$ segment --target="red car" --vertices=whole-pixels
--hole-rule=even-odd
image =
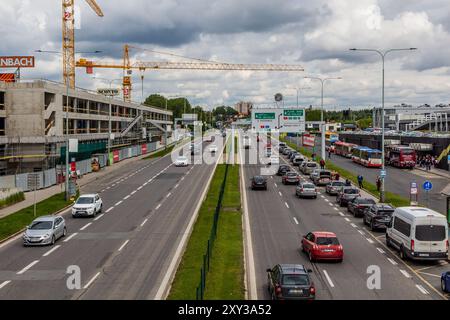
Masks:
[[[301,250],[307,254],[311,262],[318,260],[334,260],[339,262],[343,262],[343,248],[335,234],[331,232],[311,232],[304,236],[301,243]]]

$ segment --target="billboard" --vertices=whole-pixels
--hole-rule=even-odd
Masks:
[[[302,145],[305,146],[314,147],[315,145],[315,137],[314,135],[306,134],[302,136]]]
[[[119,89],[109,88],[98,88],[96,92],[102,95],[109,96],[117,96],[121,93],[119,93]]]
[[[296,108],[279,108],[281,109],[270,108],[256,109],[254,108],[252,112],[252,129],[259,131],[273,131],[277,130],[281,133],[299,133],[305,131],[305,110]]]
[[[0,59],[0,68],[34,68],[35,66],[35,60],[34,56],[1,56]]]

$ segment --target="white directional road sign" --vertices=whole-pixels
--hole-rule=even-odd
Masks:
[[[257,131],[275,131],[277,130],[281,133],[300,133],[305,131],[305,109],[289,108],[283,108],[279,109],[271,108],[258,109],[254,108],[252,111],[252,128]]]

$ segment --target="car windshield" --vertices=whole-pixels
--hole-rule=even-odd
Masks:
[[[309,163],[308,162],[307,167],[315,167],[318,166],[314,163]]]
[[[362,204],[375,204],[376,202],[372,199],[368,199],[360,198],[362,199],[358,199],[357,202],[357,203]]]
[[[325,171],[325,172],[323,171],[321,172],[320,173],[320,177],[331,177],[331,172],[329,172]]]
[[[76,204],[90,204],[94,203],[94,198],[92,197],[81,197],[77,200]]]
[[[357,194],[360,192],[356,189],[344,189],[344,193],[347,194]]]
[[[294,172],[287,172],[287,176],[291,177],[295,177],[298,175]]]
[[[416,227],[415,236],[417,240],[422,241],[442,241],[446,239],[445,226],[441,225],[419,225],[417,226]]]
[[[52,225],[53,225],[52,221],[35,221],[37,222],[33,222],[29,229],[32,230],[47,230],[52,229]]]
[[[334,182],[333,181],[332,186],[336,186],[334,187],[339,186],[343,186],[346,184],[343,182]]]
[[[179,157],[178,160],[183,161],[188,159],[185,157]]]
[[[264,180],[264,178],[260,176],[256,176],[258,177],[254,177],[254,181],[258,183],[265,181]]]
[[[339,242],[337,238],[335,237],[318,237],[316,241],[316,244],[319,245],[339,245]]]
[[[303,184],[302,187],[306,189],[315,189],[315,185],[311,184]]]
[[[393,214],[394,210],[389,210],[385,209],[387,210],[380,210],[376,213],[379,215],[387,215],[391,216]]]
[[[293,274],[289,275],[284,275],[282,281],[283,285],[292,285],[296,286],[309,285],[310,283],[308,275],[302,274]]]

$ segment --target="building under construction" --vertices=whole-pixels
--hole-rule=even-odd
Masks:
[[[78,153],[69,155],[77,161],[90,158],[94,153],[106,153],[109,133],[109,122],[111,122],[111,150],[136,145],[158,141],[165,143],[164,139],[171,136],[172,112],[158,108],[114,99],[83,89],[69,89],[67,94],[67,89],[65,85],[59,83],[41,80],[16,83],[0,83],[0,175],[9,175],[30,172],[35,172],[53,168],[58,164],[65,162],[65,149],[67,138],[79,139]],[[68,118],[68,127],[65,125]]]

